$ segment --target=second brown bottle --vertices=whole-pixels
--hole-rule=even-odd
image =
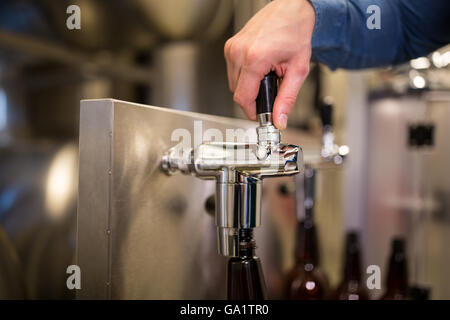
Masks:
[[[318,243],[316,229],[312,219],[306,219],[299,223],[298,231],[296,255],[296,263],[294,267],[288,274],[286,284],[286,298],[294,300],[321,300],[326,299],[329,291],[329,287],[328,280],[326,276],[319,266],[319,260]]]
[[[358,233],[354,232],[349,232],[346,237],[345,251],[344,258],[343,277],[342,281],[333,294],[332,299],[341,300],[368,300],[369,298],[365,283],[363,281],[361,267],[361,251]]]

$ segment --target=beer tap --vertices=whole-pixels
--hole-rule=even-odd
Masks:
[[[321,156],[323,162],[328,162],[332,165],[341,165],[344,159],[347,155],[349,151],[348,147],[344,145],[340,146],[335,143],[335,137],[333,127],[333,123],[332,119],[333,113],[333,100],[330,96],[326,96],[319,107],[319,114],[321,119],[322,125],[322,143]]]
[[[165,153],[161,162],[161,167],[163,171],[169,174],[179,171],[184,174],[191,174],[202,179],[215,179],[216,183],[215,202],[215,217],[217,229],[218,249],[219,254],[231,257],[239,256],[240,229],[252,229],[261,225],[261,214],[262,182],[264,178],[297,174],[303,168],[302,151],[297,145],[281,144],[281,133],[273,124],[272,112],[277,90],[277,84],[278,80],[275,72],[271,72],[262,79],[256,103],[259,125],[256,129],[257,137],[257,143],[205,141],[197,147],[184,149],[180,146],[173,147]]]
[[[297,217],[299,221],[304,220],[311,220],[313,207],[315,203],[315,180],[319,170],[336,169],[344,165],[344,163],[350,151],[348,145],[338,145],[335,141],[335,136],[333,128],[333,98],[327,95],[318,105],[318,111],[321,121],[322,127],[321,146],[320,153],[315,151],[310,154],[306,154],[303,173],[295,178],[296,194]]]
[[[317,108],[321,120],[322,128],[321,142],[320,151],[315,148],[305,151],[304,156],[305,162],[305,166],[315,169],[335,169],[343,165],[350,152],[348,145],[340,145],[336,144],[332,117],[333,119],[333,99],[327,95],[320,103]]]

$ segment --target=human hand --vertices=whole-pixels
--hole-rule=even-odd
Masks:
[[[256,99],[261,81],[265,75],[272,70],[276,71],[277,76],[282,79],[274,105],[273,116],[275,126],[280,129],[286,129],[288,116],[295,103],[299,91],[309,72],[311,52],[311,39],[315,21],[315,13],[311,4],[306,0],[275,0],[256,13],[238,33],[226,42],[224,51],[227,64],[227,70],[230,90],[234,93],[234,101],[241,106],[243,110],[250,119],[256,120]]]

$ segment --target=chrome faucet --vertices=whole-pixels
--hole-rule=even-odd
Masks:
[[[301,148],[295,145],[280,144],[280,131],[274,127],[272,117],[273,105],[277,92],[277,78],[275,72],[271,72],[262,79],[258,96],[256,100],[259,125],[256,129],[258,139],[256,143],[222,142],[204,142],[195,149],[191,148],[184,150],[180,147],[171,148],[163,157],[161,163],[162,170],[169,174],[179,171],[185,174],[192,174],[202,179],[216,179],[216,192],[215,196],[216,208],[215,212],[218,240],[218,250],[219,254],[230,257],[239,255],[239,229],[259,227],[261,219],[262,179],[268,177],[283,176],[296,174],[303,168],[302,153]]]
[[[319,111],[323,129],[322,134],[322,146],[321,153],[322,161],[331,163],[331,165],[341,165],[343,162],[349,151],[348,146],[340,146],[335,143],[335,136],[334,134],[332,117],[333,113],[333,100],[330,96],[326,96],[323,100],[321,106],[319,107]]]
[[[314,149],[310,150],[304,154],[305,158],[305,167],[309,167],[315,169],[331,169],[341,167],[344,163],[350,152],[348,145],[338,145],[335,141],[335,137],[333,125],[333,99],[327,95],[318,106],[318,111],[322,125],[321,148],[319,152]],[[300,176],[297,180],[301,179]],[[302,184],[298,185],[301,187]]]

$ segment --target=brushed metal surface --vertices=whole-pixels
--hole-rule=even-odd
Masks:
[[[217,254],[216,228],[214,218],[205,209],[206,200],[215,193],[215,182],[202,180],[195,177],[179,174],[167,176],[158,168],[162,154],[179,142],[171,140],[173,130],[181,128],[191,133],[198,129],[200,119],[203,133],[208,129],[215,128],[225,136],[225,130],[231,128],[256,128],[256,122],[233,119],[135,104],[116,100],[85,100],[81,104],[77,258],[82,274],[82,289],[77,291],[77,299],[225,299],[226,271],[226,259]],[[261,256],[270,296],[275,298],[281,296],[280,280],[286,267],[283,257],[290,256],[294,238],[290,238],[291,245],[281,246],[280,239],[286,235],[285,225],[294,226],[291,219],[296,216],[294,207],[279,208],[284,214],[273,208],[279,203],[268,204],[280,181],[289,181],[293,178],[277,178],[264,181],[262,225],[256,232],[258,247],[257,254]],[[292,131],[284,133],[284,142],[307,145],[307,149],[320,151],[320,140]]]
[[[0,300],[11,299],[24,299],[26,296],[25,286],[22,267],[17,253],[12,242],[11,242],[1,226],[0,227],[0,252],[2,253],[0,257]]]
[[[109,250],[109,241],[107,231],[109,229],[111,193],[109,171],[111,166],[113,115],[113,104],[109,101],[99,101],[93,103],[91,107],[82,107],[80,115],[79,162],[79,181],[77,223],[77,264],[81,266],[83,274],[82,289],[77,297],[93,298],[103,299],[109,297]]]
[[[184,128],[194,133],[194,120],[203,120],[203,130],[210,128],[223,129],[237,127],[251,127],[253,123],[139,105],[112,100],[96,100],[81,102],[80,133],[80,167],[77,254],[82,273],[82,289],[78,294],[78,298],[127,298],[172,299],[224,298],[225,260],[217,255],[216,244],[216,230],[213,217],[207,214],[204,207],[207,197],[214,193],[215,185],[213,181],[204,181],[191,176],[175,175],[170,178],[159,170],[159,161],[164,151],[178,143],[170,141],[173,129]]]

